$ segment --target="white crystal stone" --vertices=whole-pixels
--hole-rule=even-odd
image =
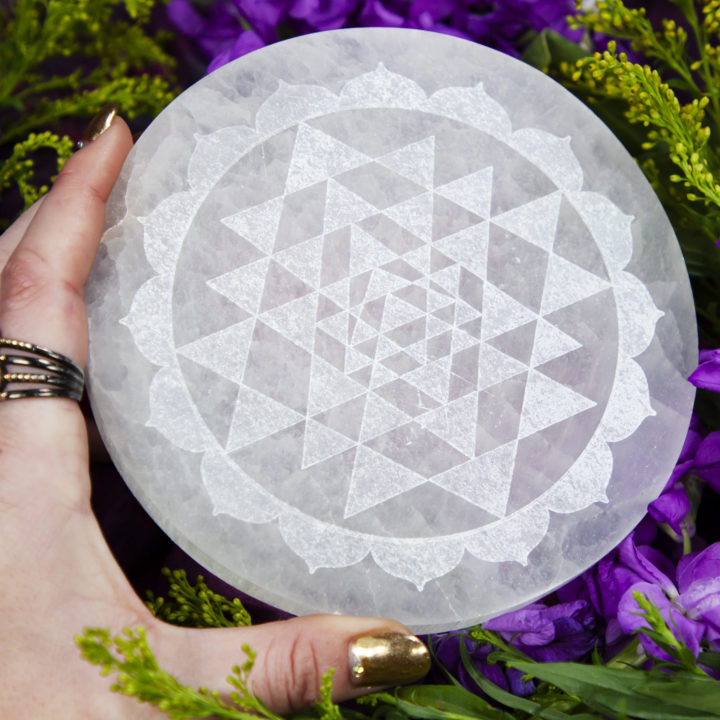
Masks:
[[[159,116],[134,147],[110,199],[107,230],[87,290],[91,334],[89,388],[95,414],[114,460],[132,490],[164,530],[198,561],[235,586],[291,612],[339,612],[396,617],[418,631],[463,627],[524,604],[553,590],[594,563],[632,529],[666,482],[684,441],[694,394],[686,379],[697,361],[694,309],[686,269],[670,224],[636,164],[600,120],[554,81],[514,59],[454,37],[408,30],[360,29],[314,34],[267,47],[218,70],[182,94]]]

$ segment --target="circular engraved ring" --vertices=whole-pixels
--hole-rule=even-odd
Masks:
[[[460,626],[528,601],[581,571],[623,538],[664,483],[682,444],[693,396],[684,378],[693,365],[695,338],[687,276],[668,221],[633,162],[600,122],[554,82],[511,59],[459,40],[408,31],[358,30],[301,38],[255,54],[206,79],[175,102],[151,128],[180,126],[179,178],[150,203],[131,194],[154,177],[149,156],[136,148],[113,200],[117,219],[110,229],[88,294],[93,341],[104,346],[119,321],[130,352],[143,359],[142,418],[136,418],[103,368],[109,356],[93,348],[91,393],[114,456],[133,488],[174,538],[229,581],[291,611],[320,610],[389,614],[422,629]],[[161,487],[122,450],[131,436],[152,468],[162,443],[174,449],[173,482]],[[299,81],[285,61],[297,53],[313,66],[313,82]],[[198,117],[197,105],[213,96],[220,118]],[[644,249],[650,241],[663,245],[663,260],[649,259]],[[139,441],[139,424],[152,438]]]

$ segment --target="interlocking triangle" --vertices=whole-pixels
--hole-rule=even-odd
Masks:
[[[465,456],[470,457],[474,455],[476,440],[476,431],[478,408],[478,392],[473,392],[421,416],[416,420],[420,425],[444,440],[461,452]]]
[[[358,452],[350,485],[344,515],[346,519],[386,501],[426,482],[425,478],[364,446],[359,446]]]
[[[537,371],[531,369],[527,381],[518,436],[521,439],[552,425],[568,419],[596,405],[593,401]]]
[[[365,387],[351,379],[331,365],[317,356],[313,356],[312,360],[308,406],[308,415],[314,415],[356,397],[366,391]]]
[[[478,381],[477,386],[480,391],[527,371],[527,366],[490,345],[482,343],[480,347],[480,352],[478,362]]]
[[[275,400],[244,385],[240,385],[226,448],[228,453],[263,439],[304,419],[303,416]]]
[[[314,333],[316,324],[315,320],[317,312],[318,294],[313,293],[263,313],[261,320],[291,341],[309,352],[313,350]]]
[[[254,319],[251,318],[199,339],[182,347],[178,348],[177,352],[223,377],[241,384],[255,323]]]
[[[378,209],[362,198],[334,180],[328,180],[324,228],[326,234],[351,224],[357,223],[377,213]]]
[[[545,315],[585,299],[609,287],[609,283],[575,264],[555,254],[550,253],[541,307],[541,313]]]
[[[308,418],[306,423],[303,448],[302,470],[341,453],[356,445],[355,441],[339,434],[326,426]]]
[[[489,238],[489,222],[483,222],[454,234],[440,239],[434,242],[432,246],[436,247],[449,257],[459,262],[478,277],[484,279],[487,274],[487,261]]]
[[[510,492],[517,448],[516,440],[477,457],[462,465],[457,466],[432,479],[433,483],[497,517],[504,517]]]
[[[261,299],[265,285],[267,271],[270,260],[269,258],[263,258],[252,263],[235,269],[216,278],[206,281],[209,286],[226,297],[240,307],[253,315],[258,313]]]
[[[360,442],[364,442],[385,433],[410,421],[411,417],[373,392],[368,393],[360,434]]]
[[[555,192],[491,218],[493,223],[531,243],[549,252],[553,246],[557,229],[559,213],[562,197],[561,192]]]
[[[428,190],[433,188],[435,140],[434,135],[391,152],[377,159],[378,163],[417,183],[422,185]]]
[[[349,170],[371,161],[370,157],[347,145],[336,138],[304,123],[300,123],[296,135],[292,158],[287,178],[285,192],[288,194],[297,191],[333,176]]]
[[[433,212],[432,193],[425,193],[409,200],[392,206],[383,211],[386,216],[413,234],[422,239],[429,242],[431,239]]]
[[[252,243],[258,249],[265,254],[271,253],[274,246],[283,206],[283,197],[276,197],[265,202],[221,219],[223,224]]]
[[[395,259],[397,255],[371,235],[355,225],[351,225],[350,265],[349,270],[351,275],[357,275],[376,268]]]
[[[436,188],[435,192],[440,195],[484,219],[489,218],[491,209],[492,187],[493,167],[487,167]]]
[[[273,258],[285,268],[314,288],[319,287],[322,263],[323,237],[319,236],[274,253]]]
[[[535,319],[537,315],[531,310],[490,283],[485,281],[483,295],[483,301],[482,340],[484,341],[511,330]]]
[[[581,344],[555,326],[540,318],[537,325],[532,353],[531,362],[532,368],[544,363],[562,356],[581,347]]]

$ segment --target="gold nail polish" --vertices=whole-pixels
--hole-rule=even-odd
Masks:
[[[86,130],[81,139],[77,144],[79,150],[97,138],[109,128],[118,111],[118,106],[113,103],[108,103],[102,107],[90,122]]]
[[[431,662],[429,652],[425,645],[415,636],[398,633],[383,633],[360,637],[350,644],[349,653],[349,660],[351,679],[354,685],[367,687],[397,685],[419,680],[429,671]]]

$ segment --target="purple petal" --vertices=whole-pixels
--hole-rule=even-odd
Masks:
[[[648,512],[658,523],[665,523],[671,527],[678,535],[682,534],[682,523],[690,511],[690,503],[683,485],[679,486],[663,494],[648,506]]]
[[[709,434],[703,439],[696,453],[695,458],[694,469],[697,474],[704,479],[718,492],[720,492],[720,430]]]
[[[227,63],[264,46],[263,40],[252,30],[247,30],[238,37],[231,49],[219,54],[213,59],[208,68],[208,73],[212,72]]]
[[[190,37],[196,37],[201,31],[205,23],[204,18],[196,11],[191,3],[187,0],[171,0],[166,9],[167,16],[174,27],[184,34]]]
[[[720,542],[716,542],[702,551],[683,556],[678,563],[677,574],[678,587],[681,592],[687,592],[693,584],[700,580],[720,578]]]
[[[670,601],[663,591],[656,585],[649,583],[638,583],[626,591],[619,604],[618,613],[618,620],[625,633],[631,633],[641,628],[649,627],[633,595],[636,591],[644,595],[658,608],[676,637],[683,642],[697,656],[702,638],[705,632],[703,625],[687,618]],[[671,661],[672,659],[645,635],[641,634],[639,638],[641,643],[647,652],[660,659]]]
[[[701,351],[700,356],[701,361],[697,369],[691,375],[688,380],[697,387],[717,392],[720,392],[720,350],[713,350],[711,351]]]
[[[619,545],[619,557],[623,564],[637,575],[639,580],[654,583],[669,594],[673,595],[677,592],[671,579],[652,562],[661,562],[662,556],[656,551],[651,552],[648,546],[642,546],[643,551],[636,547],[633,541],[632,534]]]
[[[362,11],[359,17],[359,22],[364,26],[402,27],[405,21],[404,17],[387,9],[380,0],[366,0]]]

